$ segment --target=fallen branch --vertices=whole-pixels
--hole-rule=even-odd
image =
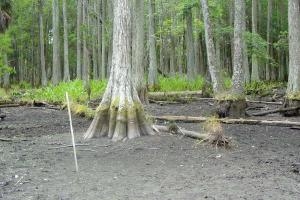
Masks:
[[[227,124],[240,124],[255,125],[259,125],[276,126],[287,127],[300,126],[300,122],[283,121],[261,120],[250,119],[246,119],[240,118],[242,119],[235,119],[223,118],[221,119],[217,119],[219,122]],[[209,118],[205,117],[201,117],[183,116],[154,116],[155,119],[159,120],[172,121],[177,122],[196,123],[200,123],[205,122],[209,120]]]
[[[185,96],[198,95],[202,95],[202,91],[176,91],[174,92],[149,92],[148,95],[149,98],[153,97],[157,97],[164,96],[164,97],[169,96],[167,97],[172,96]]]
[[[19,107],[23,105],[20,104],[2,104],[1,106],[0,104],[0,108],[4,108],[15,107]]]
[[[287,108],[282,108],[271,110],[261,112],[250,114],[253,116],[264,116],[269,114],[280,113],[290,111],[296,111],[300,109],[300,107],[289,107]]]
[[[0,138],[0,141],[7,142],[13,142],[15,140],[4,138]]]
[[[175,124],[173,124],[169,126],[155,125],[153,125],[153,129],[157,132],[163,132],[175,134],[193,138],[198,139],[202,141],[207,142],[214,145],[218,146],[222,146],[229,147],[229,139],[225,137],[223,131],[211,132],[204,134],[198,132],[192,131],[187,130],[180,127]]]
[[[68,148],[73,147],[73,145],[61,145],[63,146],[53,147],[47,148],[50,149],[55,149]],[[78,146],[89,146],[89,144],[76,144],[75,146],[77,147]]]
[[[283,103],[281,102],[273,102],[261,101],[247,100],[246,101],[246,102],[251,103],[263,104],[276,105],[283,105]]]

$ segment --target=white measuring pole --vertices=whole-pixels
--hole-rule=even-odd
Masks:
[[[74,158],[75,162],[76,172],[78,172],[78,165],[76,151],[75,139],[74,134],[72,122],[71,112],[69,98],[67,91],[66,93],[66,97],[68,110],[70,125],[72,140],[74,154]]]

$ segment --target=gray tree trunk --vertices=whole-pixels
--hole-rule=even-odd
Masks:
[[[299,0],[289,0],[288,3],[288,9],[289,39],[289,74],[287,92],[288,94],[295,93],[299,93],[300,91],[300,37],[300,4]]]
[[[5,72],[3,78],[3,87],[6,89],[10,88],[10,74],[9,72]],[[7,54],[4,54],[3,57],[4,63],[7,67],[8,65],[8,61]]]
[[[82,77],[84,84],[84,86],[88,85],[89,77],[89,61],[88,63],[89,58],[89,54],[87,46],[87,36],[88,28],[86,28],[83,32],[83,41],[82,39],[83,47],[83,58],[82,73]],[[82,9],[82,20],[83,24],[84,24],[88,25],[88,21],[87,2],[88,4],[87,0],[83,0]]]
[[[82,0],[77,0],[77,66],[76,71],[77,79],[82,79],[82,66],[81,59],[82,51],[81,53],[82,48],[81,37],[81,32],[82,14]]]
[[[105,36],[106,32],[106,5],[107,1],[106,0],[102,0],[102,10],[101,8],[102,14],[102,35],[101,33],[102,41],[102,47],[101,54],[102,52],[101,58],[102,56],[101,71],[101,78],[103,81],[106,77],[106,67],[107,69],[106,63],[107,59],[106,54],[106,40]]]
[[[132,51],[132,61],[133,77],[134,85],[138,93],[139,97],[142,102],[146,102],[146,85],[144,79],[144,47],[145,40],[144,21],[145,23],[144,16],[144,1],[139,0],[135,0],[134,3],[134,11],[133,15],[134,17],[133,21],[135,22],[133,25],[133,33],[132,44],[133,42]]]
[[[243,50],[242,48],[243,54],[243,62],[244,78],[244,83],[246,83],[246,84],[251,82],[250,72],[248,56],[247,49],[246,38],[245,40],[244,34],[245,34],[247,30],[246,29],[246,4],[244,7],[245,12],[244,19],[242,19],[242,24],[243,28],[242,32],[243,48],[242,46]]]
[[[195,69],[195,53],[194,48],[193,29],[193,23],[192,10],[193,9],[189,8],[186,14],[186,23],[187,27],[186,36],[186,43],[187,69],[187,74],[188,80],[192,80],[195,79],[196,70]]]
[[[113,53],[112,66],[108,85],[96,113],[95,118],[84,136],[87,139],[95,137],[102,137],[106,136],[110,138],[114,141],[121,141],[138,137],[142,135],[154,134],[146,120],[143,107],[140,101],[136,90],[133,84],[133,78],[131,72],[131,17],[129,3],[130,0],[115,0],[113,34]]]
[[[245,19],[245,0],[235,0],[235,10],[234,31],[234,48],[233,69],[233,84],[232,89],[233,95],[235,95],[239,96],[243,95],[244,89],[244,81],[243,60],[244,58],[243,53],[244,43],[243,34]]]
[[[57,85],[62,79],[61,69],[60,58],[60,47],[59,28],[59,7],[58,0],[53,0],[53,14],[52,12],[53,18],[53,58],[52,81],[53,85]]]
[[[217,65],[215,49],[213,38],[212,26],[211,24],[209,10],[207,2],[207,0],[201,0],[202,9],[204,22],[205,30],[205,36],[207,52],[207,60],[209,68],[209,70],[212,82],[214,94],[216,95],[222,93],[224,89],[223,82],[220,66]]]
[[[252,54],[252,66],[251,77],[251,81],[260,81],[259,72],[259,68],[257,55],[256,54]],[[257,19],[258,15],[257,11],[258,7],[258,0],[252,0],[252,32],[253,34],[257,34],[257,29],[258,23]],[[254,41],[253,42],[254,44]]]
[[[47,86],[47,76],[46,72],[45,57],[44,41],[44,37],[43,20],[43,0],[40,0],[39,3],[39,35],[40,53],[40,57],[41,71],[42,75],[41,78],[41,82],[42,86]]]
[[[69,63],[69,55],[68,38],[68,26],[67,15],[66,0],[63,0],[63,16],[64,38],[64,76],[63,80],[66,82],[70,81]]]
[[[272,23],[273,5],[273,0],[268,0],[268,9],[267,26],[267,44],[268,42],[267,51],[270,58],[272,57],[272,40],[271,35],[272,27]],[[271,67],[270,60],[268,60],[266,64],[266,69],[265,73],[266,77],[265,76],[266,80],[271,80]]]
[[[97,26],[97,40],[98,44],[97,48],[98,58],[98,79],[101,79],[102,61],[102,29],[103,22],[102,19],[102,0],[98,0],[98,6],[97,11],[98,9],[97,22],[96,20]]]
[[[92,52],[93,74],[93,79],[98,79],[98,63],[97,46],[98,46],[97,41],[97,28],[98,28],[97,24],[97,20],[96,16],[93,16],[92,19],[92,36],[93,40],[92,45]],[[97,13],[97,8],[96,1],[94,1],[93,4],[93,12],[96,13]]]
[[[150,88],[153,87],[154,87],[158,84],[157,69],[157,65],[156,46],[155,27],[155,18],[154,16],[155,4],[154,0],[149,0],[148,3],[149,26],[149,50],[149,69],[148,84]]]

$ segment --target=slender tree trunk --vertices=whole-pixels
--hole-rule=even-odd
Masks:
[[[244,83],[246,84],[251,82],[250,73],[249,63],[247,49],[246,38],[245,40],[244,34],[245,34],[247,30],[246,25],[246,5],[244,5],[244,18],[242,20],[242,41],[243,45],[242,49],[243,53],[243,63],[244,79]]]
[[[59,7],[58,0],[53,0],[53,60],[52,81],[53,85],[57,85],[62,79],[61,71],[60,58],[60,48],[59,29]]]
[[[132,56],[132,64],[134,85],[138,93],[141,102],[147,102],[146,95],[146,85],[144,79],[144,64],[143,66],[144,52],[145,35],[144,26],[144,1],[136,0],[134,2],[134,11],[133,15],[134,15],[133,33],[134,37],[132,39],[133,44],[132,51],[133,49]]]
[[[5,89],[9,89],[10,87],[10,74],[9,72],[5,72],[3,78],[3,86]],[[7,67],[8,65],[8,60],[6,52],[3,56],[4,63]]]
[[[83,32],[83,41],[82,39],[83,47],[83,57],[82,62],[83,60],[82,71],[82,77],[84,84],[84,86],[86,86],[88,81],[89,81],[89,64],[88,60],[89,54],[87,46],[87,36],[88,28],[86,28]],[[82,9],[82,20],[83,24],[84,24],[88,25],[88,21],[87,2],[88,4],[87,0],[83,0]]]
[[[158,86],[157,68],[157,64],[156,47],[155,26],[155,21],[154,16],[155,4],[154,0],[150,0],[148,1],[149,23],[149,63],[149,69],[148,84],[150,88],[156,87],[157,84]]]
[[[244,81],[243,60],[244,58],[243,53],[244,43],[243,32],[245,20],[245,0],[235,0],[235,10],[234,31],[234,48],[233,69],[233,85],[232,89],[233,95],[242,96],[244,91]]]
[[[299,93],[300,91],[300,38],[300,4],[299,0],[289,0],[288,3],[288,9],[289,37],[289,77],[287,91],[288,94],[295,93]]]
[[[107,136],[107,137],[112,138],[113,141],[117,141],[135,138],[144,135],[154,134],[147,122],[145,116],[144,111],[136,90],[133,84],[133,78],[131,72],[131,17],[129,5],[129,0],[115,0],[113,36],[113,54],[112,65],[109,82],[100,104],[97,110],[94,120],[84,136],[87,139],[95,137]]]
[[[98,79],[98,65],[97,60],[98,62],[97,48],[98,44],[97,43],[98,39],[97,41],[97,19],[94,15],[92,18],[92,36],[93,40],[92,45],[92,54],[93,72],[93,79]],[[97,13],[96,1],[94,1],[93,4],[93,12],[96,13]]]
[[[82,66],[81,59],[82,51],[81,53],[82,48],[81,37],[81,33],[82,15],[82,0],[77,0],[77,66],[76,71],[77,79],[82,79]]]
[[[97,22],[96,20],[97,26],[97,40],[98,44],[97,48],[98,58],[98,79],[101,79],[102,61],[102,29],[103,22],[102,19],[102,0],[98,0],[98,6],[97,11],[98,9]]]
[[[189,80],[191,80],[195,79],[195,53],[194,48],[193,29],[193,23],[192,10],[193,9],[189,8],[186,15],[186,22],[187,26],[186,39],[186,45],[187,49],[186,53],[187,59],[187,76]]]
[[[252,66],[251,77],[251,81],[258,81],[260,80],[259,73],[259,68],[257,55],[254,53],[252,53]],[[258,4],[257,0],[252,0],[252,32],[253,34],[257,34],[257,29],[258,23],[257,19],[258,13],[257,14]],[[253,38],[253,43],[255,42]]]
[[[69,55],[68,38],[68,26],[67,15],[66,0],[63,0],[63,11],[64,33],[64,81],[66,82],[70,81],[69,63]]]
[[[211,24],[209,11],[208,7],[207,0],[201,0],[202,9],[204,22],[205,30],[205,36],[207,52],[207,57],[209,69],[212,81],[213,89],[215,95],[222,93],[224,89],[223,82],[223,78],[222,78],[220,66],[217,66],[216,56],[214,43],[213,38],[212,26]]]
[[[43,20],[43,0],[39,0],[39,33],[40,51],[40,57],[41,71],[42,75],[41,80],[42,86],[47,86],[47,76],[46,72],[45,57],[44,41],[44,37]]]
[[[268,42],[267,50],[269,57],[272,58],[272,38],[271,34],[272,28],[272,23],[273,5],[273,0],[268,0],[268,10],[267,27],[267,44]],[[271,80],[271,63],[269,59],[266,64],[266,80]]]
[[[106,54],[106,40],[105,36],[106,32],[106,6],[107,2],[106,0],[102,0],[102,7],[101,12],[102,10],[102,35],[101,33],[102,41],[102,47],[101,54],[102,52],[101,58],[102,56],[101,71],[101,78],[103,81],[106,77],[106,67],[107,69],[106,63],[107,59]]]
[[[176,17],[173,13],[172,17],[173,16],[172,22],[172,26],[171,28],[172,30],[170,34],[170,74],[171,76],[175,76],[176,57],[176,38],[174,34],[174,32],[176,28]]]

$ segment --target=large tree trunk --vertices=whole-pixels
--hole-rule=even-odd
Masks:
[[[64,38],[64,76],[63,80],[66,82],[70,81],[69,63],[69,55],[68,38],[68,26],[67,15],[66,0],[63,0],[63,16]]]
[[[245,19],[245,0],[235,0],[235,10],[234,31],[234,48],[233,69],[233,84],[232,89],[233,95],[235,95],[239,96],[243,95],[244,89],[244,77],[243,62],[244,58],[243,54],[244,42],[243,34]]]
[[[150,88],[155,88],[158,84],[157,69],[157,65],[156,46],[155,27],[155,21],[154,14],[155,6],[155,2],[154,0],[150,0],[148,1],[149,21],[149,36],[148,34],[149,40],[149,69],[148,84]]]
[[[289,31],[289,77],[287,91],[288,94],[296,93],[300,93],[300,5],[299,0],[289,0],[288,11]]]
[[[133,73],[134,85],[138,93],[139,97],[142,102],[147,102],[146,95],[146,85],[144,79],[144,47],[145,32],[144,29],[144,1],[136,0],[135,0],[134,5],[134,18],[133,31],[133,35],[134,35],[132,39],[133,44],[132,47],[132,65]]]
[[[143,107],[140,101],[136,90],[133,84],[133,78],[131,72],[131,17],[129,5],[130,5],[129,0],[115,0],[114,4],[113,43],[112,66],[109,81],[101,103],[98,108],[94,120],[84,136],[87,139],[102,136],[107,136],[115,141],[130,139],[145,135],[153,134],[153,132],[146,120]]]
[[[224,89],[223,82],[223,78],[222,78],[220,66],[217,65],[215,49],[213,38],[213,32],[211,23],[210,18],[209,10],[207,2],[207,0],[201,0],[202,9],[204,21],[205,31],[205,36],[207,52],[207,59],[210,73],[212,81],[213,89],[215,95],[222,93]]]
[[[58,0],[53,0],[53,14],[52,12],[53,18],[53,57],[52,81],[53,85],[57,85],[62,79],[61,69],[60,60],[60,48],[59,29],[59,7]]]
[[[82,48],[81,37],[81,32],[82,14],[82,0],[77,0],[77,64],[76,73],[77,79],[81,79],[82,77],[82,70],[81,57],[82,53],[81,52]]]
[[[186,12],[186,23],[187,27],[186,36],[185,41],[186,39],[186,46],[187,68],[187,74],[188,80],[193,80],[195,77],[195,53],[194,48],[193,29],[193,23],[192,10],[190,7]]]
[[[260,79],[259,74],[258,59],[256,54],[254,52],[252,55],[252,66],[251,77],[251,81],[259,81]],[[258,0],[252,0],[252,32],[253,34],[257,34],[257,27],[258,25],[257,18],[258,12],[257,14],[258,4]],[[254,44],[254,39],[253,42]]]
[[[44,41],[44,37],[43,20],[43,0],[40,0],[39,3],[39,31],[40,51],[40,55],[41,73],[42,73],[41,82],[42,86],[47,86],[47,76],[46,72],[45,57]]]

